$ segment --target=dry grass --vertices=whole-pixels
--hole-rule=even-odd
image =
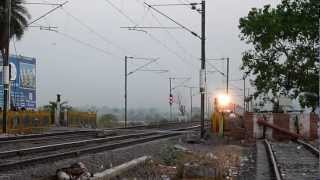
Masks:
[[[183,177],[184,167],[185,163],[194,163],[199,165],[203,167],[207,167],[211,169],[215,170],[215,177],[200,178],[202,179],[206,179],[223,180],[227,179],[231,180],[236,179],[232,174],[238,172],[240,167],[240,159],[242,151],[242,147],[233,145],[219,145],[210,152],[190,152],[192,151],[183,152],[175,150],[171,147],[165,147],[165,151],[163,150],[161,154],[161,158],[165,157],[164,159],[152,160],[133,170],[117,179],[120,179],[124,177],[128,179],[161,179],[165,176],[175,180],[182,179],[187,179]],[[167,161],[171,158],[171,162]]]
[[[233,179],[232,176],[233,173],[238,171],[240,166],[240,158],[242,149],[240,146],[228,145],[224,145],[226,146],[221,146],[215,147],[213,151],[208,153],[199,153],[188,152],[181,155],[177,161],[177,178],[180,179],[183,177],[183,165],[186,163],[190,163],[190,162],[215,169],[216,173],[216,178],[217,180],[229,178],[231,180]]]

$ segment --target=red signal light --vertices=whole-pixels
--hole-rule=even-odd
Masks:
[[[173,96],[174,95],[170,94],[169,99],[169,104],[172,105],[173,103]]]

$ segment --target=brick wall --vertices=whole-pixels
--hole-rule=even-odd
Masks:
[[[317,114],[313,113],[311,113],[310,116],[310,139],[317,139],[318,137],[318,127],[317,123],[319,120],[319,116]]]
[[[279,113],[273,113],[273,123],[274,125],[279,127],[283,129],[289,130],[290,128],[290,118],[289,114]],[[284,140],[289,139],[291,138],[286,135],[277,131],[273,131],[272,136],[275,140]]]
[[[254,113],[250,113],[246,112],[244,116],[244,123],[245,133],[247,138],[252,138],[253,136],[253,128],[254,124],[253,123]]]

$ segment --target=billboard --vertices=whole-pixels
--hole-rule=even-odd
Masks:
[[[34,58],[30,58],[21,56],[10,56],[9,62],[11,67],[11,71],[10,82],[11,83],[10,90],[11,94],[10,99],[11,108],[12,107],[31,109],[36,109],[36,61]],[[0,70],[0,107],[3,107],[3,77],[2,72],[3,70],[1,65]],[[0,58],[1,64],[2,66],[2,58]]]

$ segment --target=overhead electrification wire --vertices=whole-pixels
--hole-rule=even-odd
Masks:
[[[214,70],[218,72],[222,75],[226,77],[226,74],[218,69],[217,67],[212,64],[208,62],[206,62],[207,64],[208,65],[214,69]]]
[[[164,43],[160,40],[151,34],[147,32],[146,34],[152,39],[158,43],[171,53],[177,57],[181,60],[186,63],[192,67],[194,67],[194,65],[190,64],[181,56],[170,48]],[[137,26],[139,24],[135,22],[130,16],[126,15],[126,13],[120,9],[108,0],[103,0],[106,1],[108,3],[115,9],[123,16],[129,21],[133,24]]]
[[[31,5],[50,5],[55,6],[59,6],[62,4],[54,3],[34,3],[30,2],[32,3],[28,2],[22,2],[22,4]]]
[[[47,16],[58,9],[62,7],[69,2],[67,1],[63,3],[58,5],[58,6],[52,9],[39,17],[29,23],[28,23],[27,27],[28,26],[34,23]]]
[[[105,1],[110,5],[121,14],[125,17],[126,17],[126,19],[130,21],[133,25],[137,25],[137,23],[135,23],[135,22],[130,16],[126,15],[126,13],[119,8],[110,1],[108,0],[103,0]]]
[[[179,55],[180,54],[176,52],[170,48],[163,42],[154,36],[152,34],[148,33],[149,37],[162,46],[171,53],[177,57],[182,61],[187,64],[193,67],[195,67],[194,64],[192,64],[188,61],[183,56]],[[191,54],[186,52],[188,51],[180,44],[180,43],[169,31],[165,29],[171,38],[172,39],[174,39],[177,46],[185,51],[186,54]],[[163,25],[157,17],[151,12],[152,17],[155,19],[160,26],[164,26]],[[139,0],[136,0],[137,3],[142,5],[142,7],[146,7],[144,3]],[[148,9],[150,9],[149,7]]]
[[[147,33],[148,36],[163,47],[171,53],[177,57],[183,62],[187,64],[192,67],[194,67],[194,65],[190,63],[191,62],[185,60],[184,57],[181,56],[176,52],[170,48],[164,43],[160,40],[151,34],[149,33]]]
[[[85,23],[80,19],[73,15],[64,8],[62,8],[62,10],[66,15],[70,17],[75,21],[81,25],[85,28],[90,32],[95,35],[103,41],[108,44],[111,45],[116,48],[126,53],[126,54],[130,54],[135,55],[133,54],[124,48],[120,46],[114,42],[103,35],[99,33],[91,27]]]
[[[100,52],[106,55],[111,56],[118,58],[117,56],[116,56],[112,53],[101,48],[95,46],[91,44],[84,41],[78,39],[72,36],[65,33],[60,32],[56,31],[53,31],[60,35],[73,41],[88,47],[95,50]]]
[[[151,5],[148,4],[144,2],[144,4],[158,13],[167,18],[171,21],[177,25],[181,27],[192,34],[193,35],[200,39],[202,39],[201,36],[200,36],[196,33],[187,27],[178,22],[164,13],[155,8]]]
[[[180,42],[172,35],[172,33],[166,29],[164,29],[166,32],[170,37],[170,38],[174,40],[176,44],[184,53],[189,55],[191,58],[192,59],[196,59],[195,56],[194,56],[182,46]],[[164,26],[163,25],[157,17],[151,12],[152,17],[155,19],[160,26]]]

